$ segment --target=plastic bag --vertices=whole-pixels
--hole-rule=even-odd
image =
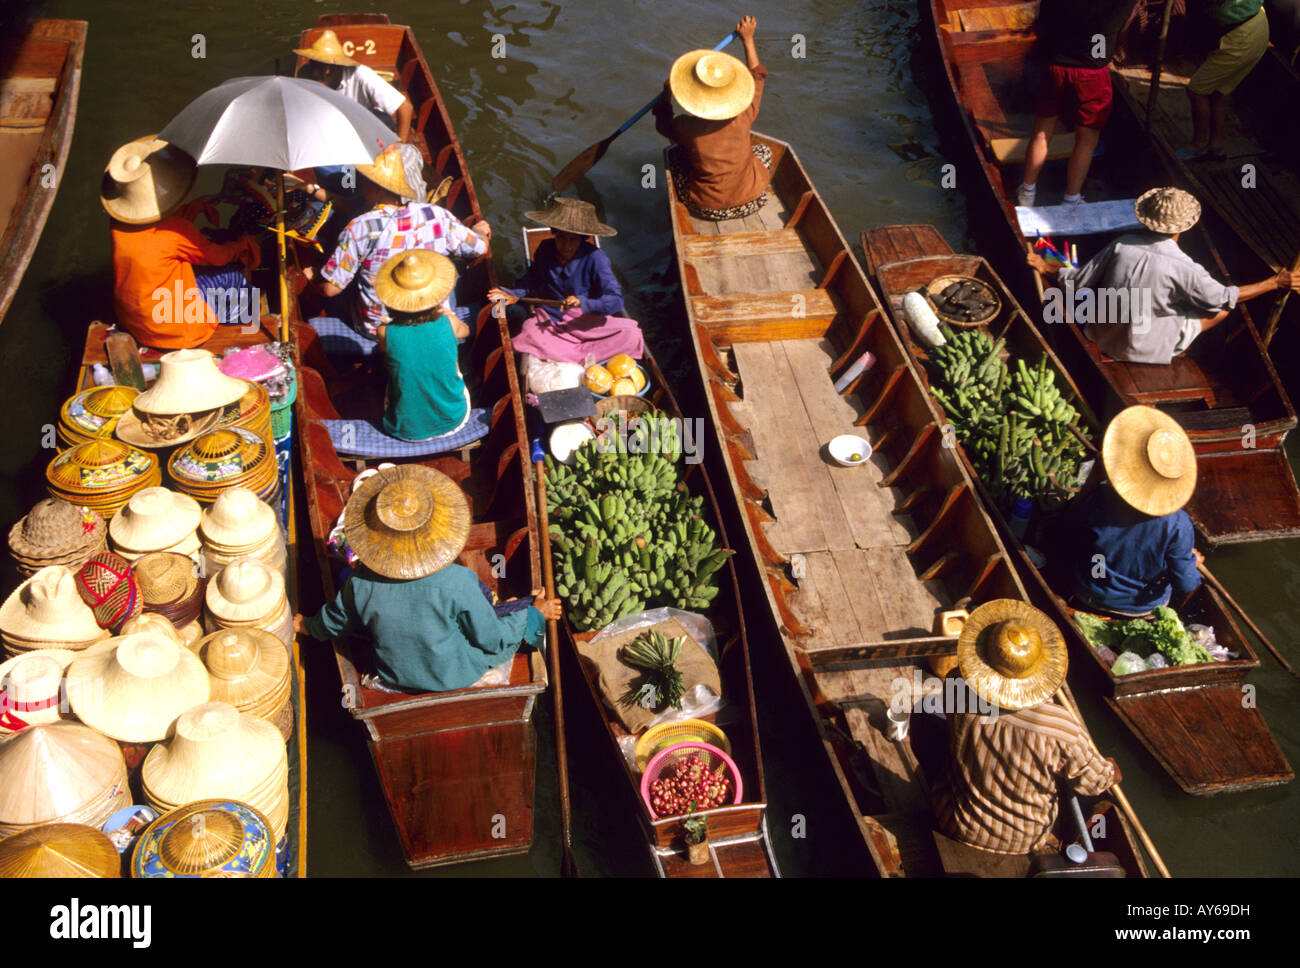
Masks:
[[[1217,642],[1213,627],[1206,626],[1199,624],[1191,624],[1187,626],[1187,631],[1194,642],[1204,648],[1215,661],[1226,661],[1233,658],[1237,658],[1237,654],[1231,652],[1223,645]]]
[[[1136,653],[1129,651],[1125,651],[1118,657],[1111,670],[1114,675],[1121,676],[1147,670],[1146,659]]]
[[[585,370],[580,364],[546,360],[527,353],[520,353],[520,369],[526,390],[534,394],[555,390],[575,388],[582,385],[582,381]]]

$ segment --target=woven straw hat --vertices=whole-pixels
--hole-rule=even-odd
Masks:
[[[143,414],[196,414],[225,407],[241,399],[248,391],[247,382],[224,375],[218,367],[210,351],[190,348],[175,351],[162,355],[160,362],[160,375],[152,387],[139,395],[134,402],[134,410]]]
[[[282,607],[285,601],[284,577],[261,561],[244,558],[235,561],[223,568],[209,584],[206,593],[206,604],[213,617],[219,621],[252,622],[270,618]]]
[[[58,721],[62,718],[61,699],[61,685],[66,669],[79,653],[71,650],[54,648],[39,650],[12,658],[0,664],[0,732],[14,732],[30,726]]]
[[[103,832],[82,824],[46,824],[23,831],[5,839],[0,845],[0,877],[45,878],[117,878],[121,876],[122,859],[114,845]]]
[[[168,469],[177,486],[203,503],[211,503],[229,487],[246,486],[265,501],[277,491],[279,483],[278,467],[273,450],[264,438],[245,428],[232,426],[218,429],[203,435],[174,453],[168,463]]]
[[[982,604],[971,613],[959,635],[957,653],[960,675],[978,696],[1002,709],[1012,711],[1031,707],[1047,701],[1064,682],[1067,668],[1066,646],[1062,635],[1047,615],[1024,602],[1008,599],[999,599]]]
[[[529,211],[524,212],[525,217],[548,227],[580,235],[590,235],[604,237],[618,235],[615,229],[599,221],[593,204],[577,199],[558,196],[551,200],[546,209]]]
[[[170,551],[149,553],[138,559],[133,568],[144,605],[144,609],[166,619],[177,628],[195,620],[201,612],[207,579],[200,577],[194,560],[185,554]]]
[[[29,561],[45,560],[52,564],[66,562],[48,560],[76,556],[84,552],[89,553],[103,542],[105,535],[104,519],[88,508],[76,506],[62,499],[47,498],[38,502],[9,532],[9,547],[16,558]]]
[[[111,217],[126,224],[141,225],[157,222],[180,206],[192,187],[196,176],[195,161],[180,149],[151,135],[126,144],[115,151],[110,160],[102,179],[100,196],[103,207]]]
[[[1172,513],[1185,505],[1193,494],[1198,476],[1195,451],[1187,435],[1172,417],[1155,408],[1138,405],[1127,408],[1114,418],[1106,430],[1102,445],[1102,460],[1108,479],[1118,495],[1128,504],[1144,514],[1158,517]]]
[[[211,676],[210,695],[212,700],[230,703],[244,711],[262,715],[275,712],[287,697],[291,672],[288,653],[279,639],[264,630],[242,628],[218,631],[199,640],[196,650]]]
[[[752,103],[755,91],[755,82],[752,74],[745,64],[733,56],[722,52],[702,49],[686,53],[675,61],[670,71],[669,84],[672,95],[689,114],[707,120],[726,120],[737,116]]]
[[[195,534],[201,518],[201,509],[197,501],[188,495],[159,486],[142,489],[131,496],[127,503],[110,521],[109,532],[113,545],[121,551],[139,554],[171,548]]]
[[[280,732],[263,719],[242,713],[227,702],[207,702],[187,710],[176,721],[173,738],[153,747],[143,761],[141,779],[147,798],[152,802],[176,806],[207,798],[224,797],[243,799],[260,789],[288,756]]]
[[[92,611],[80,597],[73,574],[64,566],[52,566],[41,570],[17,588],[0,607],[0,627],[7,636],[37,642],[81,643],[104,638],[106,633],[98,624]]]
[[[65,499],[76,505],[84,505],[108,518],[126,503],[132,492],[161,483],[161,473],[157,457],[117,440],[95,439],[73,447],[52,459],[46,470],[46,478],[51,496]]]
[[[205,545],[223,551],[234,551],[259,545],[278,529],[275,512],[252,491],[243,487],[232,487],[222,492],[210,507],[202,512],[199,527]]]
[[[70,666],[67,675],[67,692],[73,711],[83,722],[108,736],[124,742],[144,743],[162,740],[177,717],[186,710],[209,699],[208,672],[195,655],[169,639],[156,634],[142,633],[117,638],[91,647]]]
[[[402,154],[395,145],[391,145],[376,156],[373,164],[356,166],[355,170],[377,185],[403,198],[413,198],[413,193],[405,175],[405,166]]]
[[[133,408],[122,415],[115,425],[114,433],[117,438],[133,446],[144,448],[165,448],[185,443],[219,425],[223,410],[215,409],[199,413],[169,414],[151,414],[138,411]]]
[[[1158,233],[1172,235],[1186,231],[1195,225],[1199,219],[1201,211],[1200,203],[1194,196],[1184,190],[1172,187],[1150,189],[1135,201],[1135,214],[1138,220],[1149,229]]]
[[[275,843],[268,819],[251,805],[232,800],[202,800],[163,814],[142,833],[131,854],[130,876],[141,878],[163,877],[168,878],[244,877],[265,878],[275,877]]]
[[[112,437],[116,425],[121,416],[130,410],[132,404],[139,391],[132,387],[112,385],[101,387],[94,387],[79,392],[64,402],[60,410],[58,433],[59,439],[69,447],[91,439]]]
[[[342,46],[335,32],[327,29],[323,31],[313,42],[310,47],[299,49],[294,49],[294,53],[311,60],[334,65],[352,67],[358,66],[359,62],[345,54]]]
[[[413,249],[400,252],[385,261],[375,278],[374,285],[377,296],[384,305],[397,311],[412,313],[427,310],[444,302],[453,290],[457,275],[454,263],[445,256],[425,249]]]
[[[163,637],[179,645],[187,647],[182,634],[176,626],[164,616],[154,612],[144,612],[122,624],[121,637],[144,633]]]
[[[0,746],[0,831],[9,833],[25,827],[68,820],[98,826],[128,801],[127,772],[122,752],[117,743],[86,726],[68,722],[31,726]]]
[[[348,545],[366,567],[385,577],[407,580],[420,578],[434,573],[456,559],[465,546],[471,525],[469,505],[463,491],[447,476],[425,465],[408,464],[381,471],[368,479],[351,495],[345,510],[345,535]]]
[[[105,629],[116,630],[126,621],[143,611],[143,603],[129,561],[120,555],[110,552],[102,552],[91,557],[78,571],[75,582],[77,590],[83,600],[91,609],[97,622]]]

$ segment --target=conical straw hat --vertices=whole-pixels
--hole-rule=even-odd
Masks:
[[[267,705],[262,701],[286,691],[291,673],[288,653],[279,639],[264,630],[242,628],[219,631],[203,638],[196,650],[210,674],[210,696],[213,701],[226,702],[244,710],[256,703],[259,710]]]
[[[1172,513],[1185,505],[1194,492],[1197,478],[1196,452],[1185,432],[1172,417],[1155,408],[1139,405],[1127,408],[1114,418],[1106,430],[1102,445],[1102,462],[1111,485],[1123,500],[1142,513],[1157,517]]]
[[[209,685],[206,669],[193,653],[158,634],[141,633],[114,639],[88,649],[67,671],[67,692],[73,711],[82,721],[110,737],[125,742],[153,742],[165,738],[170,726],[182,712],[209,699]]]
[[[1038,705],[1048,700],[1064,682],[1067,668],[1066,646],[1059,630],[1046,614],[1023,602],[1006,598],[983,603],[971,613],[959,635],[957,653],[960,675],[978,696],[1002,709],[1014,711]]]
[[[107,634],[97,623],[94,614],[78,594],[73,574],[61,565],[42,569],[18,587],[0,607],[0,627],[7,636],[38,642],[79,643],[104,638]]]
[[[202,537],[206,544],[219,550],[234,550],[253,547],[265,541],[278,527],[275,511],[246,487],[232,487],[222,492],[208,509],[202,512],[199,526]]]
[[[425,465],[408,464],[378,472],[359,486],[348,501],[345,514],[345,535],[348,545],[366,567],[385,577],[409,580],[432,574],[456,559],[465,546],[471,524],[469,506],[463,491],[447,476]]]
[[[1186,231],[1193,227],[1199,219],[1201,210],[1200,202],[1192,195],[1184,190],[1172,187],[1161,187],[1147,191],[1135,201],[1135,215],[1142,224],[1152,231],[1163,234],[1172,235]]]
[[[551,228],[583,236],[588,235],[607,237],[618,235],[615,229],[599,221],[593,204],[582,200],[560,196],[553,198],[544,210],[531,210],[524,213],[525,217]]]
[[[117,438],[131,445],[142,448],[165,448],[183,444],[218,426],[225,408],[219,408],[201,412],[177,414],[150,414],[133,408],[121,416],[114,427],[114,433]]]
[[[263,562],[251,559],[241,558],[227,566],[210,582],[206,591],[207,608],[213,617],[222,621],[245,622],[259,621],[273,616],[285,602],[284,578]]]
[[[22,731],[0,746],[0,825],[11,828],[59,821],[102,803],[108,805],[127,795],[126,767],[122,752],[116,743],[92,729],[76,723],[62,722],[34,726]],[[101,824],[117,807],[113,807],[99,819]]]
[[[413,198],[413,192],[406,178],[404,160],[396,145],[390,145],[379,154],[371,165],[356,165],[355,170],[372,182],[402,198]]]
[[[168,548],[181,542],[195,533],[200,521],[201,509],[197,501],[188,495],[162,487],[149,487],[136,492],[110,522],[109,531],[112,542],[118,549],[139,554]]]
[[[0,664],[0,732],[18,731],[25,727],[58,721],[63,714],[61,688],[65,671],[79,653],[65,649],[43,649],[12,658]]]
[[[103,832],[82,824],[60,823],[42,825],[13,835],[0,842],[0,877],[43,878],[116,878],[121,876],[122,859],[113,844]]]
[[[250,805],[232,800],[203,800],[168,812],[157,818],[141,835],[132,852],[130,870],[132,877],[273,877],[275,867],[275,844],[268,819]]]
[[[102,179],[100,196],[103,207],[112,218],[127,224],[151,224],[171,213],[183,202],[194,182],[196,172],[194,160],[183,151],[153,136],[147,136],[122,146],[112,156]]]
[[[183,349],[164,354],[161,358],[161,372],[154,385],[136,398],[134,408],[137,412],[149,414],[194,414],[222,408],[241,399],[247,391],[246,382],[224,375],[217,366],[210,351],[199,349]]]
[[[66,400],[60,409],[59,434],[61,439],[70,446],[92,439],[112,437],[117,423],[123,414],[129,411],[134,400],[140,391],[132,387],[113,385],[82,390]]]
[[[334,31],[326,29],[314,40],[310,47],[298,49],[294,49],[294,53],[311,60],[339,66],[354,67],[360,63],[344,53],[342,45]]]
[[[222,797],[245,800],[250,792],[256,792],[288,757],[278,730],[260,718],[240,713],[233,705],[223,702],[208,702],[189,709],[177,719],[173,738],[153,747],[143,761],[141,777],[146,796],[163,804],[180,805],[203,799]]]
[[[102,542],[105,532],[104,520],[92,510],[55,498],[47,498],[38,502],[9,532],[9,546],[15,557],[34,560],[55,558],[92,550]]]
[[[755,82],[752,74],[746,65],[734,56],[718,51],[699,49],[681,55],[674,63],[670,72],[669,84],[672,95],[689,114],[707,120],[726,120],[737,116],[752,103],[755,91]]]
[[[385,261],[375,277],[374,285],[377,296],[384,305],[399,312],[415,313],[425,311],[443,303],[451,293],[456,283],[457,274],[454,263],[447,257],[429,250],[411,249],[398,253]]]

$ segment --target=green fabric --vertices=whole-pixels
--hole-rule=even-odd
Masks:
[[[1257,14],[1263,6],[1263,0],[1227,0],[1219,5],[1211,5],[1207,11],[1208,16],[1217,23],[1224,25],[1234,25],[1242,23]]]
[[[450,319],[444,315],[434,320],[414,325],[387,325],[385,359],[388,372],[388,401],[383,420],[383,431],[391,436],[407,440],[423,440],[453,431],[463,423],[469,411],[469,398],[458,364],[458,347]]]
[[[378,675],[390,684],[416,690],[438,692],[465,688],[516,652],[522,640],[537,647],[544,637],[545,623],[538,608],[530,607],[499,618],[485,595],[473,570],[453,563],[426,577],[404,582],[380,576],[360,565],[333,600],[306,622],[307,632],[322,642],[344,633],[367,629],[372,637]]]

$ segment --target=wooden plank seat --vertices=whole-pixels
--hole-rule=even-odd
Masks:
[[[685,257],[689,260],[735,256],[760,256],[798,254],[804,253],[805,247],[797,231],[792,228],[769,232],[742,232],[729,234],[709,235],[697,234],[684,239]]]
[[[807,289],[766,293],[740,293],[722,296],[698,296],[691,299],[697,323],[705,327],[719,344],[726,345],[735,342],[773,338],[775,328],[786,338],[804,338],[821,335],[835,318],[837,310],[827,289]]]

